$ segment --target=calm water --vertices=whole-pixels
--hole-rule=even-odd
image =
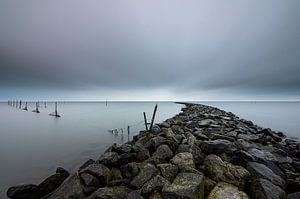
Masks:
[[[49,175],[55,172],[56,166],[62,166],[69,170],[73,170],[86,160],[90,158],[96,159],[104,150],[114,142],[119,143],[125,142],[140,130],[144,128],[142,111],[146,111],[150,119],[155,103],[149,102],[114,102],[105,107],[105,103],[60,103],[58,108],[63,117],[57,119],[47,115],[54,110],[53,104],[48,104],[46,109],[41,103],[40,114],[32,113],[33,104],[30,104],[28,112],[8,106],[6,103],[0,103],[0,173],[0,198],[4,198],[6,190],[9,186],[25,183],[37,183]],[[300,103],[272,102],[261,102],[257,103],[243,102],[201,102],[201,103],[217,107],[232,112],[241,117],[252,121],[261,126],[267,127],[284,132],[289,136],[300,137]],[[174,115],[179,112],[182,106],[169,102],[163,102],[159,104],[156,122],[160,122]],[[113,135],[107,130],[123,128],[124,134]],[[128,137],[127,132],[127,125],[132,125],[130,134]]]
[[[97,159],[103,151],[113,143],[122,143],[127,141],[140,130],[144,129],[143,121],[143,111],[145,111],[150,119],[155,103],[134,102],[115,102],[109,103],[107,107],[104,103],[59,103],[59,112],[63,116],[60,118],[55,118],[47,115],[54,110],[54,104],[48,104],[46,109],[41,102],[40,114],[33,113],[34,104],[29,104],[29,111],[25,111],[15,108],[9,106],[5,103],[0,103],[0,177],[0,187],[1,193],[0,198],[4,198],[7,188],[13,185],[25,183],[38,183],[47,176],[54,173],[57,166],[62,166],[69,170],[73,170],[89,158]],[[171,102],[158,103],[158,109],[156,123],[171,117],[179,112],[182,106]],[[117,135],[111,134],[108,130],[117,128],[121,132]],[[130,135],[127,134],[127,125],[132,125],[130,129]],[[120,128],[123,128],[124,135],[122,134]]]

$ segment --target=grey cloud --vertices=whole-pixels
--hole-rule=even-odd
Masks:
[[[228,89],[232,91],[248,90],[254,93],[264,91],[272,92],[280,92],[287,90],[297,93],[300,88],[300,22],[298,24],[300,4],[298,0],[284,1],[254,1],[248,2],[232,0],[224,2],[216,1],[181,1],[177,0],[167,1],[95,1],[67,0],[55,1],[17,1],[1,0],[0,5],[0,83],[3,88],[11,86],[23,88],[79,89],[93,87],[103,87],[109,89],[153,89],[163,87],[176,92],[188,91],[195,92],[217,89]]]

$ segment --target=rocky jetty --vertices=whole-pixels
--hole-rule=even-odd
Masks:
[[[258,199],[281,199],[285,198],[292,199],[300,198],[300,143],[292,139],[286,138],[284,134],[260,127],[247,120],[241,119],[231,113],[210,106],[191,104],[186,104],[179,114],[161,123],[154,126],[150,132],[142,131],[129,142],[121,145],[112,145],[96,160],[90,160],[83,164],[76,173],[70,174],[61,168],[54,174],[38,185],[22,185],[9,188],[6,195],[13,199],[97,199],[130,199],[149,198],[153,199],[168,198],[199,199],[245,199],[249,198]]]

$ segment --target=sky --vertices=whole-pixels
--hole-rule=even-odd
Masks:
[[[107,1],[101,0],[25,0],[0,0],[0,100],[16,99],[41,100],[210,100],[300,100],[300,0],[253,0],[249,1],[233,0],[223,1],[211,0],[207,1],[197,0],[111,0]]]

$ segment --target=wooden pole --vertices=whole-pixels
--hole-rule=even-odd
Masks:
[[[154,122],[157,109],[157,105],[158,107],[157,103],[154,109],[154,111],[152,117],[150,126],[150,130],[151,130]]]
[[[148,131],[148,126],[147,121],[146,114],[147,113],[143,112],[145,125],[146,131]]]

